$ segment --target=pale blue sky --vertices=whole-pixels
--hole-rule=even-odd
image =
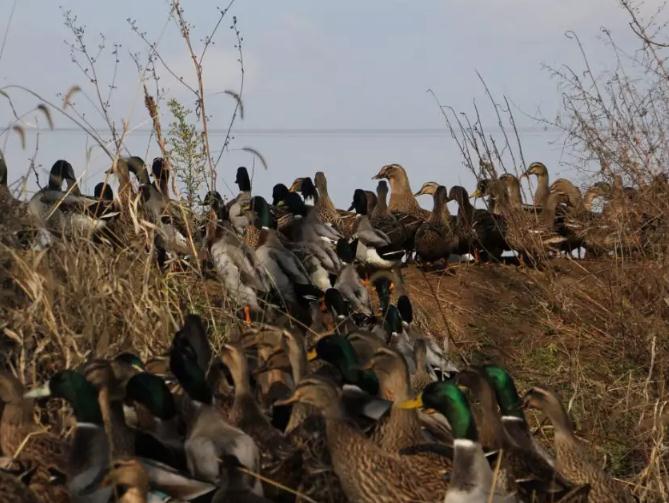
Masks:
[[[425,90],[432,87],[442,102],[468,112],[475,98],[483,110],[490,110],[475,72],[480,71],[497,97],[507,95],[523,111],[554,116],[559,102],[557,84],[541,65],[581,64],[576,46],[563,35],[568,29],[579,33],[596,68],[610,66],[614,61],[599,39],[601,26],[607,26],[623,46],[637,47],[627,27],[625,14],[614,0],[346,0],[335,2],[308,0],[237,0],[232,9],[244,38],[246,116],[235,127],[249,129],[443,129],[439,111]],[[109,43],[122,43],[113,115],[119,121],[127,117],[131,128],[148,128],[142,103],[140,81],[128,53],[146,50],[125,19],[132,17],[151,39],[160,39],[160,51],[176,72],[192,82],[190,63],[174,23],[168,22],[167,0],[118,0],[111,2],[84,0],[18,0],[0,64],[0,85],[21,84],[60,104],[57,95],[76,83],[93,95],[81,72],[72,64],[64,40],[72,37],[64,25],[59,4],[77,14],[93,47],[97,33],[104,33]],[[323,170],[329,174],[331,190],[341,207],[349,202],[353,188],[374,186],[370,178],[384,163],[401,162],[408,170],[416,190],[427,179],[471,185],[473,177],[463,168],[456,146],[445,131],[441,134],[404,133],[390,134],[369,133],[238,135],[233,148],[250,146],[262,152],[269,164],[269,172],[256,175],[255,190],[267,195],[274,183]],[[236,55],[227,20],[205,62],[205,81],[212,129],[226,128],[233,101],[220,91],[238,87]],[[43,174],[57,157],[70,160],[79,174],[85,173],[84,186],[93,187],[110,162],[99,150],[86,162],[87,138],[77,131],[51,131],[41,128],[37,160]],[[557,134],[534,131],[536,124],[517,110],[527,161],[544,160],[555,175],[567,173]],[[35,147],[35,133],[30,133],[25,151],[13,134],[0,139],[10,166],[10,181],[24,174]],[[216,17],[216,2],[185,0],[186,17],[195,25],[193,38],[198,42]],[[220,176],[232,181],[237,165],[252,163],[248,154],[236,150],[224,155]],[[154,142],[147,151],[147,135],[140,132],[128,138],[129,149],[149,160],[158,153]],[[161,83],[169,94],[191,105],[192,97],[163,70]],[[14,1],[0,1],[0,28],[3,32]],[[11,91],[23,111],[36,101]],[[109,55],[101,57],[103,81],[110,77]],[[54,115],[57,129],[73,127],[63,116]],[[6,102],[0,100],[0,112],[6,122],[11,117]],[[651,0],[642,7],[648,13],[663,2]],[[222,136],[212,135],[212,148],[220,148]],[[101,124],[89,108],[90,122]],[[32,115],[25,122],[34,124]]]

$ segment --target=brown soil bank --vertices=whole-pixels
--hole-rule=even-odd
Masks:
[[[521,393],[533,385],[546,385],[558,391],[581,435],[601,452],[603,464],[616,475],[649,490],[637,492],[646,501],[666,500],[668,488],[669,394],[667,387],[669,368],[669,268],[660,261],[633,261],[608,259],[593,261],[552,260],[542,271],[497,264],[461,265],[449,268],[448,273],[424,273],[412,267],[403,271],[407,291],[413,300],[418,324],[437,338],[451,336],[450,352],[456,362],[459,358],[474,364],[492,361],[504,364],[511,372]],[[534,425],[548,443],[551,436],[550,427],[535,420]]]

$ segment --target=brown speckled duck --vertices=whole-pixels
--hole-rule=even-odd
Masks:
[[[523,406],[537,409],[547,416],[554,428],[555,468],[565,477],[577,483],[590,485],[589,502],[594,503],[613,503],[634,502],[635,498],[622,485],[617,483],[597,465],[601,465],[591,453],[585,443],[576,437],[570,419],[556,394],[544,388],[538,387],[533,387],[526,394],[523,400]]]
[[[307,378],[298,385],[291,397],[282,404],[301,402],[312,405],[325,416],[327,443],[334,469],[349,501],[368,503],[431,501],[441,500],[446,492],[448,484],[438,473],[424,473],[404,458],[385,452],[363,434],[346,416],[341,398],[341,392],[328,380],[316,378]]]

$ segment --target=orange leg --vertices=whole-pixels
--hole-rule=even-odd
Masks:
[[[249,306],[248,304],[244,306],[244,323],[246,326],[250,326],[252,322],[251,317],[251,311],[250,304]]]

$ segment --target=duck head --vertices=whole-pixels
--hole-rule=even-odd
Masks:
[[[484,376],[495,392],[496,398],[499,405],[502,416],[513,417],[525,421],[525,416],[523,411],[522,402],[519,396],[513,380],[509,373],[502,367],[495,365],[484,365],[481,369]]]
[[[169,360],[170,369],[190,398],[196,401],[207,404],[211,404],[213,396],[212,391],[206,380],[205,374],[198,364],[196,352],[186,338],[174,338],[170,351]]]
[[[163,379],[150,373],[143,372],[137,374],[130,379],[126,386],[126,399],[132,402],[136,402],[146,407],[152,415],[163,420],[170,420],[176,416],[177,411],[173,396]]]
[[[411,324],[413,320],[413,309],[411,301],[407,295],[400,295],[397,300],[396,306],[399,312],[403,321],[408,324]]]
[[[337,241],[336,248],[336,252],[341,261],[347,264],[352,264],[355,259],[355,251],[357,247],[357,239],[353,243],[349,243],[345,238],[341,238]]]
[[[154,178],[160,187],[166,186],[169,180],[169,170],[165,161],[162,157],[155,157],[152,162],[152,173]]]
[[[141,157],[136,156],[132,156],[122,160],[127,166],[128,172],[133,173],[138,180],[140,184],[145,185],[150,184],[150,181],[147,168],[145,162]]]
[[[448,201],[456,201],[458,205],[466,205],[469,201],[469,196],[465,188],[461,186],[453,186],[450,190],[448,196]]]
[[[338,335],[329,335],[318,340],[314,348],[308,352],[307,356],[310,361],[320,359],[329,363],[338,369],[345,382],[356,385],[370,394],[375,395],[378,391],[378,380],[372,371],[361,369],[358,357],[351,343],[344,336]]]
[[[424,389],[415,399],[402,402],[397,406],[407,409],[426,408],[434,409],[446,417],[452,429],[454,439],[466,439],[474,442],[478,441],[478,435],[473,415],[467,399],[454,381],[450,380],[430,383]]]
[[[65,399],[73,408],[74,414],[78,422],[98,424],[102,424],[102,415],[99,406],[97,395],[97,389],[81,373],[67,369],[59,372],[53,375],[47,383],[26,393],[23,397],[37,399],[51,397]]]
[[[341,405],[341,391],[331,382],[323,378],[312,377],[312,378],[303,379],[296,387],[291,396],[287,399],[275,402],[275,405],[287,405],[297,403],[301,403],[312,406],[326,415],[338,415],[342,414]]]
[[[324,303],[326,308],[338,319],[345,319],[350,313],[345,301],[338,289],[330,288],[324,293]]]
[[[251,200],[251,210],[255,215],[254,223],[257,228],[262,229],[262,228],[273,229],[276,227],[276,223],[272,217],[269,205],[263,197],[259,196],[254,196]]]
[[[302,198],[297,193],[293,192],[288,192],[285,197],[284,202],[286,206],[291,213],[296,216],[300,216],[305,217],[307,214],[307,208]]]
[[[94,192],[94,198],[101,200],[108,201],[112,201],[114,197],[114,193],[113,190],[109,184],[105,182],[101,182],[95,185]]]
[[[285,201],[287,197],[290,192],[286,185],[282,183],[274,185],[272,192],[272,206],[276,206]]]
[[[251,192],[251,184],[247,169],[244,167],[238,167],[236,174],[235,183],[238,185],[240,192]]]
[[[61,190],[63,182],[66,181],[68,185],[72,185],[76,183],[76,178],[71,164],[65,160],[58,160],[53,165],[50,171],[49,182],[49,188],[53,190]]]
[[[404,358],[401,354],[391,348],[381,347],[376,350],[368,361],[364,368],[372,370],[379,380],[380,396],[385,399],[392,401],[401,401],[408,400],[411,395],[411,390],[408,367]]]
[[[383,166],[379,172],[371,179],[386,179],[392,181],[394,180],[407,179],[406,172],[400,164],[394,163]]]
[[[416,197],[423,195],[434,195],[440,185],[436,182],[432,181],[429,181],[424,183],[421,187],[418,192],[414,193]]]
[[[544,177],[548,175],[548,171],[546,166],[541,162],[532,162],[528,167],[528,169],[520,176],[527,177],[534,175],[540,177]]]
[[[353,197],[353,201],[350,207],[359,215],[367,215],[367,204],[368,206],[367,196],[364,190],[360,189],[355,189]]]

